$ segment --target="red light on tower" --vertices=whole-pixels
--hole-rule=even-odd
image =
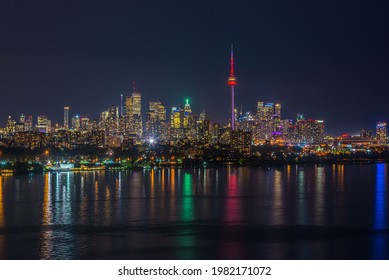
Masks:
[[[237,83],[236,78],[232,76],[231,75],[228,79],[228,85],[230,86],[234,85],[234,87]]]

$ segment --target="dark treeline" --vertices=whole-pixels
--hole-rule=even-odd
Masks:
[[[24,148],[4,147],[0,149],[1,170],[12,170],[17,174],[37,173],[43,172],[45,164],[49,161],[55,162],[72,161],[78,167],[85,165],[92,165],[96,162],[104,162],[104,166],[108,168],[115,168],[134,169],[148,167],[171,167],[194,168],[221,167],[228,165],[239,166],[263,166],[293,164],[337,163],[358,162],[389,162],[389,151],[385,150],[368,152],[321,153],[303,153],[301,147],[292,147],[268,145],[254,147],[249,155],[230,150],[228,146],[194,148],[187,146],[155,145],[157,146],[139,146],[124,150],[120,148],[115,149],[101,148],[90,146],[83,146],[72,149],[46,148],[32,150]]]

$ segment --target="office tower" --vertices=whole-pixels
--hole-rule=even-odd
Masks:
[[[19,123],[23,123],[24,124],[26,120],[26,116],[23,114],[21,114],[19,119]]]
[[[203,109],[199,116],[199,121],[202,122],[206,120],[206,111],[207,110]]]
[[[231,90],[231,130],[235,130],[235,107],[234,103],[235,103],[234,97],[235,93],[235,86],[237,83],[237,81],[234,75],[234,62],[233,45],[231,45],[230,62],[230,75],[228,79],[228,85],[230,86]]]
[[[257,105],[257,120],[260,121],[264,121],[269,122],[275,114],[275,108],[274,103],[270,103],[258,102]],[[280,110],[280,105],[279,108]],[[280,114],[280,111],[279,112]]]
[[[7,121],[6,128],[5,127],[6,132],[8,135],[13,134],[16,132],[16,121],[10,116],[9,116]]]
[[[240,131],[231,131],[231,144],[230,142],[231,149],[240,153],[248,155],[251,153],[251,147],[252,137],[251,132],[244,131],[238,130]]]
[[[146,114],[146,135],[147,139],[156,139],[158,135],[158,116],[157,112],[153,110],[149,110]]]
[[[310,119],[306,120],[301,118],[297,121],[297,132],[299,140],[299,142],[307,144],[320,144],[324,142],[324,121],[322,120],[316,120]]]
[[[275,115],[276,115],[280,118],[278,119],[281,119],[281,104],[277,103],[276,102],[274,111]]]
[[[21,114],[19,118],[19,123],[18,121],[15,125],[15,132],[21,132],[25,131],[25,124],[26,116],[25,118],[24,114]]]
[[[154,102],[149,102],[149,111],[159,112],[158,111],[158,106],[162,103],[158,101],[152,101]]]
[[[166,110],[164,104],[163,104],[159,101],[155,101],[153,102],[149,102],[149,110],[157,113],[158,120],[161,121],[166,121]]]
[[[107,112],[108,111],[106,122],[106,130],[108,135],[116,135],[118,130],[119,120],[119,110],[118,106],[112,105],[108,108]]]
[[[385,122],[378,122],[376,125],[376,138],[379,142],[381,144],[386,144],[387,138],[387,128],[386,130],[387,123]]]
[[[166,109],[164,104],[160,103],[158,106],[158,117],[160,121],[162,121],[166,122]]]
[[[43,133],[47,133],[51,132],[51,121],[44,115],[39,115],[37,118],[37,123],[36,127],[37,131]]]
[[[70,107],[66,106],[64,108],[64,129],[68,130],[69,128],[69,113]]]
[[[274,103],[270,103],[258,102],[257,105],[257,112],[255,130],[252,135],[256,143],[266,141],[271,139],[272,133],[276,131],[275,126],[279,125],[279,118],[275,114],[275,108]]]
[[[178,107],[172,107],[171,114],[171,126],[172,128],[177,129],[181,128],[181,124],[182,116],[181,118],[182,109]]]
[[[33,129],[33,118],[30,114],[25,120],[25,131],[32,131]]]
[[[360,137],[363,139],[371,139],[373,138],[373,134],[372,130],[368,129],[362,129],[360,133]]]
[[[183,125],[182,123],[183,128],[190,128],[190,127],[192,124],[192,111],[189,103],[189,99],[186,99],[186,102],[184,106],[183,119]]]
[[[93,123],[91,123],[89,118],[84,116],[83,115],[80,119],[80,129],[83,130],[91,130],[92,128]]]
[[[130,137],[135,137],[137,142],[140,143],[142,137],[143,131],[143,124],[141,112],[141,93],[137,89],[134,81],[133,86],[133,91],[131,96],[126,97],[126,123],[127,121],[126,130],[127,134],[132,136]]]
[[[145,134],[148,139],[159,139],[161,136],[161,132],[163,132],[162,126],[165,126],[166,120],[166,113],[165,106],[159,101],[152,101],[154,102],[149,102],[149,110],[146,114],[146,132]]]
[[[71,128],[72,130],[76,130],[76,131],[80,130],[81,125],[81,121],[79,116],[77,115],[73,117],[72,116],[71,123]]]
[[[132,95],[133,103],[132,101],[133,111],[133,115],[137,115],[140,116],[141,114],[141,93],[139,92],[133,92]]]
[[[324,142],[324,121],[322,120],[314,120],[312,124],[311,123],[312,128],[311,129],[311,133],[310,137],[311,139],[311,143],[316,144],[320,144]]]

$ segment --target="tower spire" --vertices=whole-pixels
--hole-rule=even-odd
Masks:
[[[230,76],[232,76],[233,78],[234,74],[234,59],[233,48],[233,44],[231,44],[231,48],[230,61]]]

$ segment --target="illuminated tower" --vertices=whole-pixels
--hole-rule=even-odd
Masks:
[[[64,127],[67,131],[69,128],[69,111],[70,107],[66,106],[64,108]]]
[[[233,49],[233,45],[231,45],[231,49],[230,66],[230,75],[228,79],[228,84],[231,88],[231,129],[232,131],[235,130],[235,122],[234,95],[234,90],[235,86],[237,83],[236,79],[234,75],[234,62]]]

